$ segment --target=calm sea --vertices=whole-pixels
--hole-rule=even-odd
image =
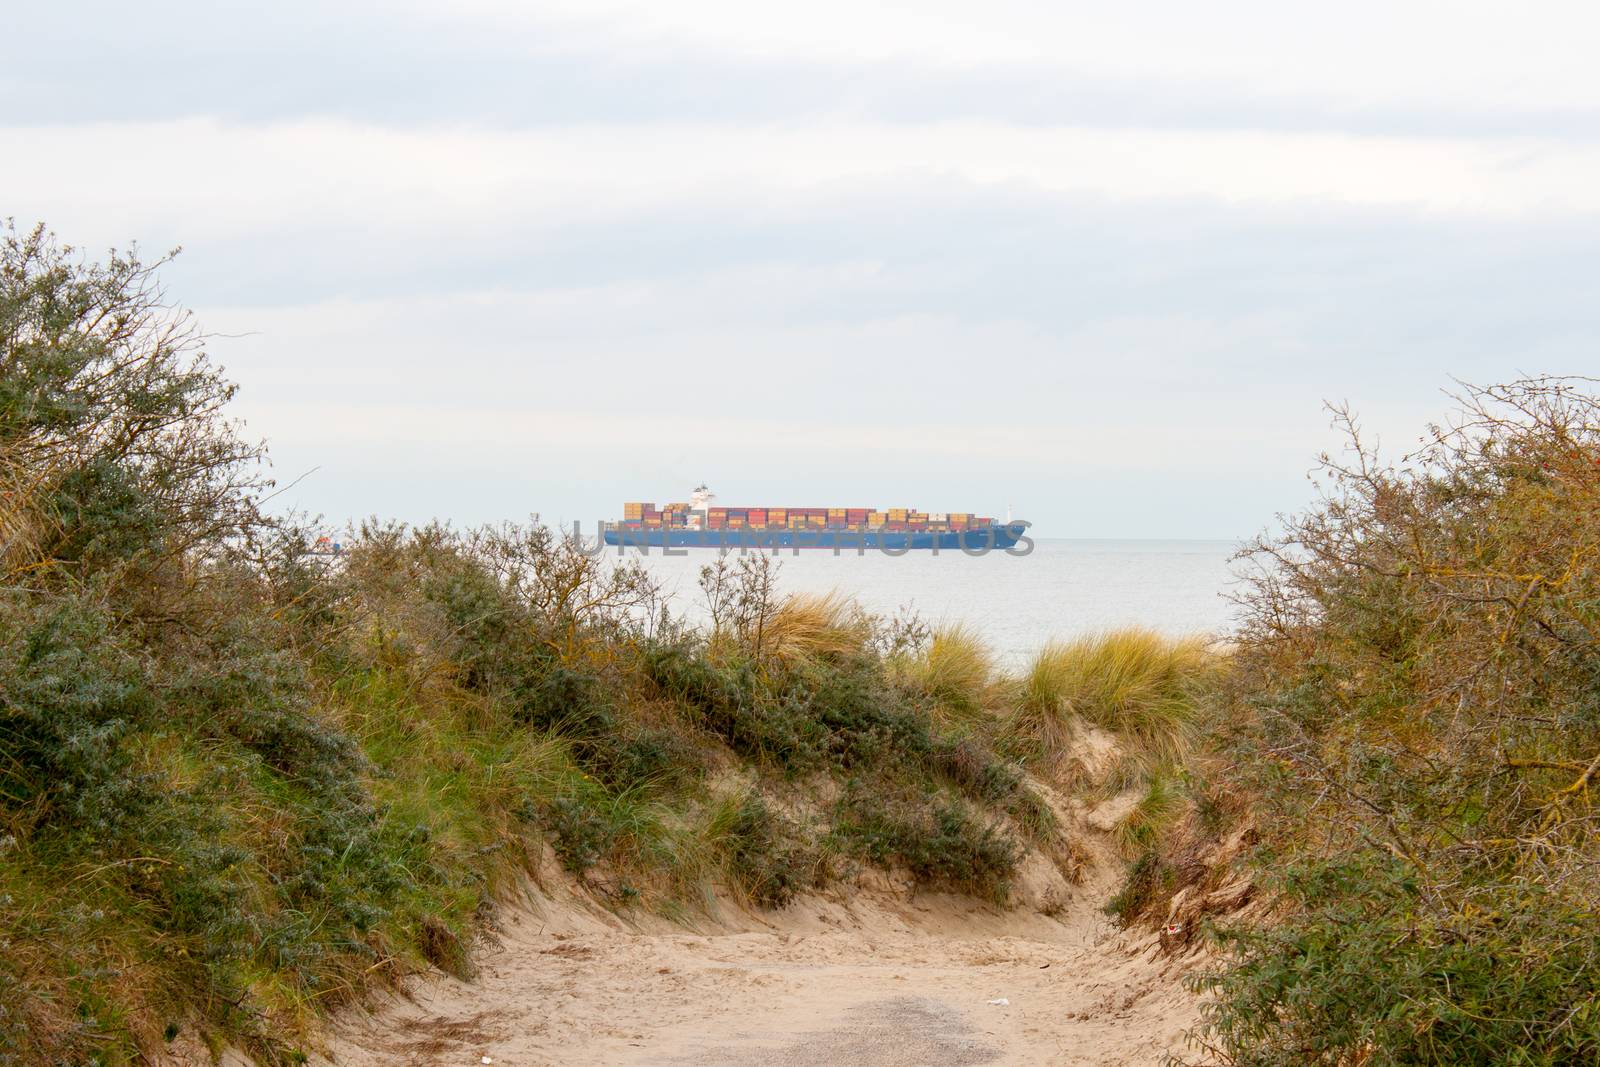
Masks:
[[[778,580],[781,591],[822,593],[837,590],[854,598],[871,612],[891,614],[906,605],[931,622],[967,622],[978,630],[1006,662],[1020,662],[1051,638],[1067,638],[1112,627],[1137,624],[1175,635],[1228,632],[1235,613],[1225,594],[1235,585],[1228,560],[1238,546],[1232,541],[1039,539],[1032,554],[1018,557],[996,552],[979,557],[948,553],[911,552],[901,557],[808,550],[781,554]],[[676,610],[696,619],[705,617],[697,583],[700,567],[716,560],[716,551],[700,549],[670,558],[653,551],[642,560],[676,596]]]

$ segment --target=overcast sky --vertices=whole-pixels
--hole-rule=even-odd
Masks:
[[[1322,401],[1350,399],[1397,450],[1442,411],[1450,377],[1489,382],[1525,372],[1596,373],[1600,228],[1600,23],[1589,4],[1183,2],[1130,4],[694,0],[192,3],[25,4],[7,12],[7,61],[0,68],[0,212],[84,246],[185,247],[166,281],[218,336],[210,348],[242,387],[237,412],[271,445],[281,481],[315,470],[281,499],[336,520],[373,513],[410,519],[613,518],[625,499],[678,500],[704,479],[730,504],[891,506],[1002,513],[1009,502],[1045,536],[1245,536],[1308,500],[1307,468],[1332,438]]]

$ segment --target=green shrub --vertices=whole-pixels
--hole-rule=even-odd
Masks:
[[[1254,789],[1263,843],[1259,875],[1278,900],[1280,916],[1269,928],[1228,930],[1229,962],[1201,981],[1214,992],[1205,1039],[1234,1064],[1581,1064],[1600,1060],[1600,938],[1592,918],[1600,911],[1594,777],[1600,762],[1600,525],[1600,402],[1578,382],[1540,379],[1466,393],[1450,428],[1433,428],[1418,453],[1389,466],[1362,443],[1353,418],[1342,415],[1352,441],[1345,458],[1325,461],[1326,500],[1255,549],[1264,568],[1249,592],[1232,683],[1236,777]]]
[[[784,673],[775,682],[772,698],[775,712],[787,722],[802,724],[807,733],[817,737],[822,760],[833,768],[844,771],[874,765],[892,754],[897,759],[924,760],[931,750],[932,738],[926,718],[904,706],[897,694],[888,689],[874,661],[855,661],[839,664],[803,663]]]
[[[101,458],[66,473],[53,489],[49,507],[62,536],[50,549],[53,556],[76,563],[100,566],[158,548],[161,524],[160,518],[130,472],[110,460]]]
[[[921,885],[974,894],[1001,904],[1007,900],[1022,850],[996,823],[982,821],[961,801],[932,797],[895,799],[862,791],[857,785],[841,799],[829,837],[835,848],[885,867],[904,866]]]
[[[1266,876],[1267,885],[1298,909],[1288,924],[1227,930],[1222,940],[1236,960],[1228,970],[1202,978],[1198,986],[1220,998],[1212,1035],[1240,1065],[1347,1063],[1354,1048],[1371,1064],[1483,1064],[1573,1065],[1600,1062],[1600,1008],[1596,1007],[1594,916],[1535,882],[1480,893],[1468,913],[1438,913],[1425,897],[1432,891],[1401,859],[1368,854],[1328,863],[1297,861],[1280,876]]]
[[[795,843],[798,831],[774,813],[758,795],[749,792],[724,804],[713,819],[712,836],[725,856],[729,875],[734,885],[753,902],[767,907],[782,907],[790,903],[796,894],[812,885],[816,858],[810,851]]]
[[[609,855],[617,840],[617,828],[588,795],[576,794],[556,798],[544,813],[544,826],[553,835],[551,845],[564,866],[572,874],[581,875],[594,867]]]
[[[645,658],[645,672],[664,694],[685,703],[696,715],[701,725],[743,757],[767,761],[793,774],[815,767],[824,759],[827,731],[807,706],[783,705],[771,698],[749,662],[717,666],[683,645],[652,648]]]
[[[610,788],[621,790],[643,787],[660,789],[683,786],[702,770],[702,756],[681,734],[667,729],[641,727],[599,735],[590,740],[575,743],[573,749],[576,759],[597,779]]]
[[[971,737],[942,738],[935,741],[931,758],[932,769],[973,799],[986,806],[998,808],[1008,813],[1025,832],[1035,839],[1047,839],[1056,829],[1056,818],[1047,805],[1028,784],[1024,771],[1019,765],[1001,759],[985,745]]]
[[[784,906],[825,870],[820,846],[752,789],[708,805],[703,797],[710,767],[773,785],[766,776],[854,778],[831,832],[832,847],[911,870],[921,883],[1003,899],[1021,853],[999,824],[1006,815],[1035,837],[1050,829],[1049,812],[972,721],[961,739],[942,736],[929,701],[972,702],[986,666],[958,663],[953,635],[942,636],[929,686],[901,685],[885,658],[917,656],[924,628],[909,618],[881,633],[845,598],[778,597],[769,560],[707,570],[717,625],[702,637],[669,620],[646,570],[585,555],[537,524],[475,530],[366,521],[336,561],[309,554],[314,531],[261,514],[261,451],[238,438],[225,410],[234,389],[209,363],[179,310],[166,306],[152,268],[127,255],[89,265],[41,230],[25,235],[0,230],[0,916],[0,1062],[129,1064],[159,1060],[180,1034],[215,1048],[238,1044],[265,1065],[304,1061],[300,1044],[318,1014],[428,965],[469,976],[474,923],[536,860],[542,834],[564,867],[612,902],[673,913],[707,901],[719,880],[760,906]]]
[[[125,741],[134,726],[153,717],[156,707],[144,664],[112,635],[109,615],[96,604],[73,598],[41,599],[21,591],[6,591],[6,611],[0,614],[0,740],[4,741],[6,758],[0,761],[0,795],[10,810],[32,809],[43,823],[81,829],[94,835],[115,836],[128,821],[157,800],[133,772]]]

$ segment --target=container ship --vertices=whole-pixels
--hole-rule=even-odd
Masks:
[[[911,508],[738,507],[714,506],[714,495],[703,485],[695,489],[689,502],[656,505],[643,502],[625,503],[623,521],[603,524],[605,544],[646,548],[823,548],[837,550],[877,550],[895,553],[912,549],[961,550],[973,554],[1014,547],[1022,538],[1029,523],[1008,518],[1004,523],[969,513],[922,512]]]

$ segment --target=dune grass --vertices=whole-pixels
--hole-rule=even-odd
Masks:
[[[1185,798],[1178,779],[1170,771],[1163,769],[1150,775],[1145,784],[1145,790],[1131,810],[1116,825],[1113,835],[1120,851],[1129,859],[1134,859],[1155,847],[1185,810]]]
[[[552,873],[548,855],[604,905],[682,917],[729,889],[756,906],[778,906],[864,862],[905,867],[917,880],[1002,899],[1027,841],[1054,844],[1049,811],[985,731],[950,729],[927,713],[927,692],[901,684],[888,660],[904,644],[842,595],[778,597],[770,558],[710,569],[701,588],[717,597],[710,634],[680,624],[644,568],[604,565],[546,527],[505,525],[465,531],[369,521],[347,534],[337,560],[309,551],[320,532],[262,512],[261,454],[224,415],[232,387],[192,344],[172,344],[164,295],[133,258],[88,266],[42,233],[20,238],[0,223],[0,321],[0,364],[30,370],[28,389],[0,394],[0,872],[0,1063],[150,1063],[198,1048],[238,1047],[264,1065],[299,1063],[324,1013],[430,966],[468,977],[474,943],[502,900]],[[946,700],[975,704],[986,669],[971,635],[947,634],[929,665]],[[849,792],[848,807],[817,798]]]
[[[1037,653],[1023,673],[1009,682],[1012,711],[1008,731],[1018,750],[1047,763],[1057,764],[1069,749],[1075,719],[1112,732],[1124,748],[1156,763],[1179,763],[1197,714],[1198,702],[1216,672],[1216,660],[1203,638],[1172,638],[1144,628],[1126,628],[1047,645]]]
[[[824,594],[794,594],[787,597],[763,622],[760,643],[761,653],[789,664],[863,654],[871,637],[871,624],[855,602],[837,591]]]
[[[933,700],[936,711],[953,722],[969,721],[983,714],[989,693],[994,667],[993,653],[971,626],[958,622],[935,629],[927,646],[921,655],[906,660],[901,667],[901,674],[909,683],[927,693]]]

